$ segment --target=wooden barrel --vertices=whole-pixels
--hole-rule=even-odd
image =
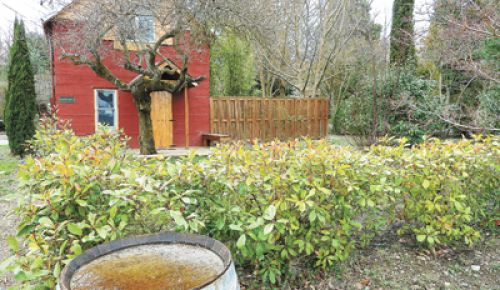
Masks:
[[[86,251],[71,261],[62,271],[58,288],[64,290],[101,289],[119,289],[123,290],[134,289],[215,289],[240,290],[237,276],[230,252],[225,245],[218,241],[205,236],[169,232],[158,234],[138,236],[117,240],[97,246]]]

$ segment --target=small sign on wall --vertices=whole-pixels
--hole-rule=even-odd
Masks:
[[[75,97],[73,96],[60,96],[59,99],[59,103],[64,104],[74,104],[75,102]]]

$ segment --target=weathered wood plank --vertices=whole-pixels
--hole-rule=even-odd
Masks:
[[[229,135],[234,140],[240,140],[251,141],[258,139],[261,141],[271,141],[275,139],[288,140],[306,136],[313,138],[321,138],[326,137],[328,130],[328,117],[329,103],[327,99],[321,98],[303,98],[299,99],[242,97],[217,97],[210,100],[211,112],[211,121],[210,119],[212,133]]]
[[[173,143],[173,125],[172,120],[173,116],[172,109],[172,95],[167,92],[155,92],[151,94],[151,117],[152,121],[153,133],[155,141],[156,148],[160,149],[169,148]]]

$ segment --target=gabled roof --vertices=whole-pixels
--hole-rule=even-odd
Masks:
[[[85,0],[73,0],[72,2],[66,5],[59,10],[55,12],[46,19],[43,22],[44,26],[48,23],[62,16],[66,15],[66,16],[70,14],[73,9],[79,5],[77,4],[83,4],[81,3],[87,1]]]

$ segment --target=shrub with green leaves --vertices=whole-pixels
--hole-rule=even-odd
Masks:
[[[108,240],[121,237],[128,222],[133,217],[129,214],[134,208],[130,205],[119,206],[124,203],[120,197],[102,193],[105,189],[112,188],[123,182],[122,178],[116,178],[122,164],[130,161],[130,155],[125,152],[125,144],[118,135],[104,129],[101,133],[88,137],[80,138],[66,130],[58,132],[58,143],[52,148],[34,147],[43,151],[50,150],[54,152],[44,157],[28,157],[20,169],[20,186],[27,195],[18,210],[22,219],[16,236],[23,240],[23,247],[14,258],[17,264],[10,266],[17,280],[43,285],[53,289],[55,281],[63,266],[85,249]],[[14,250],[18,248],[14,236],[9,238]]]
[[[402,194],[401,199],[403,206],[399,214],[406,222],[400,233],[409,232],[416,236],[417,242],[423,242],[432,248],[439,244],[449,244],[455,242],[460,242],[470,245],[480,237],[479,229],[494,222],[498,218],[499,210],[498,206],[499,202],[498,191],[500,184],[500,144],[497,137],[482,137],[478,136],[473,140],[448,141],[444,142],[435,139],[429,140],[409,150],[394,150],[379,146],[371,149],[383,156],[390,157],[386,166],[394,169],[396,174],[403,179],[399,187]]]
[[[346,259],[360,241],[367,242],[373,234],[385,221],[384,210],[391,204],[385,191],[391,191],[385,186],[394,176],[388,171],[383,171],[383,159],[374,155],[366,155],[354,149],[330,146],[326,141],[307,141],[302,142],[274,143],[247,148],[242,144],[221,146],[203,166],[204,186],[204,198],[200,200],[204,212],[205,232],[227,243],[233,250],[234,256],[241,265],[247,265],[266,283],[285,283],[284,279],[291,280],[302,274],[300,269],[328,268]]]
[[[78,137],[62,123],[46,120],[41,126],[32,143],[33,150],[37,155],[26,158],[19,171],[20,187],[25,195],[18,209],[21,220],[18,229],[17,237],[9,237],[8,241],[15,254],[3,266],[12,271],[16,279],[25,285],[36,285],[40,287],[53,289],[62,267],[84,250],[103,242],[115,239],[131,233],[138,233],[136,224],[141,222],[140,213],[147,203],[154,200],[155,192],[149,189],[138,171],[128,169],[132,167],[140,168],[140,163],[126,150],[126,141],[119,132],[114,132],[103,126],[95,136]],[[22,246],[18,243],[21,238]]]
[[[498,137],[478,137],[474,140],[441,141],[428,140],[408,150],[404,141],[395,146],[378,145],[362,151],[349,147],[334,146],[325,141],[308,140],[249,145],[237,144],[219,146],[210,157],[202,159],[192,155],[178,159],[159,157],[141,158],[131,154],[121,134],[102,127],[94,136],[77,137],[70,130],[56,122],[46,122],[41,127],[32,143],[35,155],[28,158],[20,170],[21,188],[26,197],[18,209],[22,220],[16,237],[9,237],[8,241],[15,255],[0,266],[12,271],[25,286],[37,285],[52,289],[63,266],[82,251],[102,242],[129,235],[172,230],[204,234],[220,240],[230,247],[238,268],[253,273],[261,285],[286,285],[301,278],[305,273],[337,266],[355,249],[366,244],[397,218],[405,222],[399,234],[409,234],[424,245],[432,247],[454,243],[470,245],[479,237],[480,229],[498,218],[498,197],[500,160],[499,141]]]

